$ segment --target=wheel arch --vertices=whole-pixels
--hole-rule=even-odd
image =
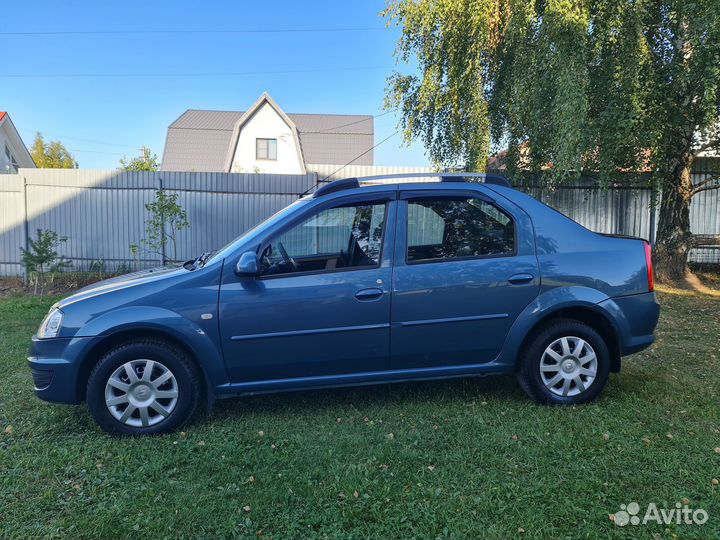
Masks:
[[[516,360],[516,369],[521,359],[522,353],[537,333],[551,322],[558,319],[570,319],[579,321],[593,328],[603,339],[607,345],[610,356],[610,371],[616,373],[620,371],[621,359],[620,338],[617,330],[608,316],[595,306],[585,305],[571,305],[558,308],[545,314],[534,323],[521,342]]]
[[[147,339],[155,339],[176,347],[185,352],[197,369],[202,382],[203,396],[209,410],[215,398],[214,390],[207,372],[194,349],[180,337],[169,331],[156,327],[149,326],[145,327],[121,328],[103,335],[83,355],[77,375],[77,383],[78,401],[85,401],[87,382],[92,370],[102,356],[114,348],[124,343]]]

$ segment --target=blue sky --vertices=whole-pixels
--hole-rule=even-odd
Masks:
[[[122,2],[0,0],[0,14],[4,23],[0,35],[3,67],[0,71],[0,110],[7,110],[28,147],[39,130],[49,139],[59,139],[71,150],[82,168],[115,168],[123,155],[133,156],[141,145],[149,146],[161,158],[167,126],[186,109],[245,110],[266,90],[286,112],[365,114],[381,114],[386,80],[396,66],[393,53],[400,30],[385,27],[385,20],[377,14],[386,6],[382,0],[290,1],[259,2],[210,0],[199,1],[152,1],[126,0]],[[404,148],[399,134],[375,149],[376,165],[428,165],[421,143]],[[398,117],[391,113],[375,120],[375,143],[395,132]],[[257,30],[310,30],[315,28],[334,31],[261,32]]]

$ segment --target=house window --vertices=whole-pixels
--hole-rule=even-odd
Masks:
[[[277,139],[256,138],[256,160],[277,160]]]
[[[13,173],[18,173],[18,165],[14,157],[11,153],[9,148],[6,143],[5,148],[5,154],[8,162],[7,166],[8,172]]]

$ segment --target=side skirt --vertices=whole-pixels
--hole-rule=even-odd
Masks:
[[[325,376],[267,380],[225,384],[215,388],[216,398],[222,398],[293,391],[393,383],[456,378],[474,376],[509,374],[515,373],[505,365],[501,365],[494,362],[489,363],[414,369],[394,370]]]

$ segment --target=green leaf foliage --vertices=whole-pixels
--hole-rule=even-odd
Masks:
[[[553,183],[575,178],[584,169],[599,173],[603,179],[620,179],[619,171],[653,169],[659,181],[673,174],[682,155],[692,157],[703,149],[720,146],[717,127],[720,114],[720,0],[541,0],[395,0],[384,11],[391,23],[403,26],[397,52],[400,61],[417,64],[417,75],[394,74],[389,81],[386,104],[401,109],[405,139],[421,138],[436,162],[482,169],[491,143],[496,148],[508,147],[510,173],[520,166],[531,170],[548,169],[546,176]]]
[[[146,171],[153,172],[159,170],[159,164],[157,155],[152,153],[150,149],[144,146],[140,148],[140,155],[130,159],[126,157],[120,158],[120,170],[128,172]]]
[[[30,152],[33,160],[38,168],[60,168],[71,169],[78,168],[78,164],[72,155],[64,146],[60,141],[54,141],[46,142],[40,132],[37,132],[32,146]]]

